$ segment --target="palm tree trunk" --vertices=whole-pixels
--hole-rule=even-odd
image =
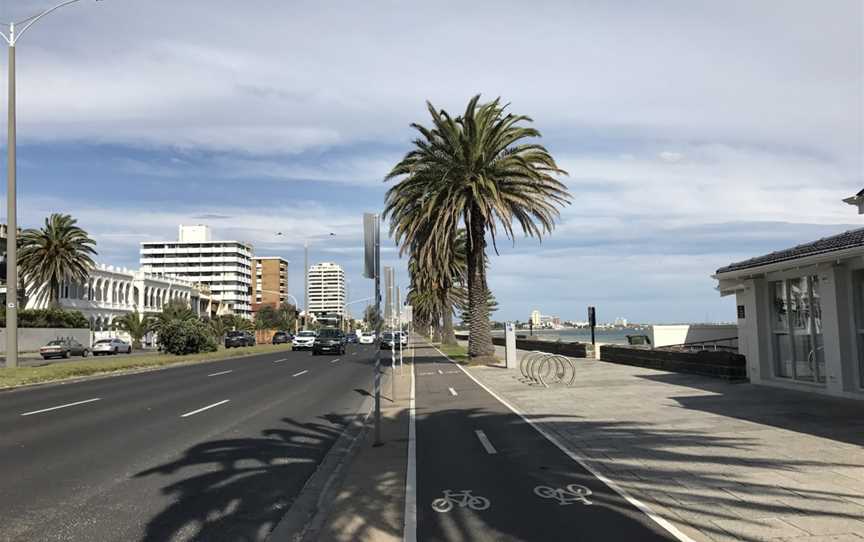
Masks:
[[[453,322],[452,306],[449,303],[450,297],[446,289],[441,289],[440,300],[442,315],[442,344],[447,345],[455,345],[457,344],[454,331]]]
[[[472,207],[470,221],[470,226],[466,242],[469,305],[468,309],[470,334],[468,351],[471,360],[484,361],[483,358],[492,357],[495,352],[491,337],[491,329],[487,304],[487,293],[485,273],[485,250],[486,244],[485,235],[486,225],[478,209]]]

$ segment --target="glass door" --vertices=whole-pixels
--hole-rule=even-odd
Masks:
[[[772,328],[776,376],[802,381],[825,383],[825,369],[820,288],[818,276],[806,276],[773,283],[773,312],[774,316]]]

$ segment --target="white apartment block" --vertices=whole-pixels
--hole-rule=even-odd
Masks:
[[[251,319],[252,260],[253,248],[251,244],[235,241],[212,241],[210,227],[202,225],[189,226],[179,225],[178,241],[141,242],[140,255],[141,270],[152,275],[178,277],[191,282],[205,285],[224,309]]]
[[[310,266],[308,273],[308,287],[307,294],[309,312],[316,315],[329,314],[344,315],[346,299],[345,277],[342,267],[334,263],[326,262]]]

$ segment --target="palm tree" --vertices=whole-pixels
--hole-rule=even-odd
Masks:
[[[114,325],[120,330],[128,333],[132,340],[133,348],[137,349],[141,349],[141,340],[148,332],[152,331],[153,324],[153,320],[151,316],[146,316],[142,317],[137,310],[126,314],[114,321]]]
[[[470,332],[469,354],[474,360],[494,354],[487,303],[486,258],[486,234],[490,235],[494,249],[500,230],[508,239],[514,240],[514,222],[525,235],[539,238],[552,231],[561,206],[568,204],[570,199],[566,186],[554,177],[567,173],[558,167],[550,153],[541,144],[524,142],[526,139],[540,137],[540,131],[522,124],[533,122],[529,117],[505,112],[507,106],[500,103],[500,99],[480,105],[478,94],[470,100],[463,115],[456,118],[426,102],[434,126],[411,125],[421,134],[413,143],[414,147],[391,171],[385,180],[405,177],[388,190],[386,211],[395,219],[394,237],[409,244],[424,238],[428,239],[418,255],[418,264],[434,268],[453,259],[453,240],[457,229],[464,226],[468,232],[465,243]]]
[[[90,271],[95,264],[91,256],[97,254],[94,248],[96,242],[82,229],[76,225],[77,221],[67,214],[54,213],[45,219],[44,226],[40,229],[28,229],[23,231],[19,239],[18,263],[25,287],[39,301],[47,300],[50,306],[57,308],[61,285],[65,282],[86,282]]]
[[[164,305],[161,312],[155,317],[151,323],[151,330],[158,332],[171,322],[178,321],[190,321],[199,319],[198,315],[190,308],[186,302],[179,300],[172,300]]]

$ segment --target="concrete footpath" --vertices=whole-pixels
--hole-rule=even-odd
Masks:
[[[582,359],[578,361],[578,379],[575,387],[546,389],[520,382],[518,368],[473,367],[469,373],[530,419],[555,435],[573,452],[695,540],[718,541],[815,541],[864,542],[864,402],[831,398],[747,384],[732,384],[708,378]]]
[[[407,354],[403,368],[396,367],[395,378],[391,380],[392,368],[384,367],[387,374],[382,381],[382,406],[381,446],[374,446],[373,414],[368,421],[367,428],[347,462],[344,471],[330,482],[330,486],[322,498],[322,509],[302,540],[329,542],[359,541],[364,542],[393,542],[402,540],[404,524],[405,491],[411,365]]]

